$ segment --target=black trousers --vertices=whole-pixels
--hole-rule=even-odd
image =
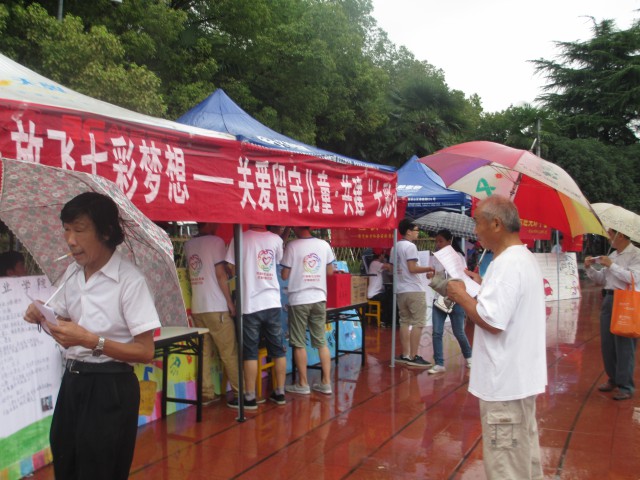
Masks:
[[[392,301],[393,299],[391,290],[385,288],[385,291],[377,294],[368,300],[373,300],[381,302],[381,322],[390,326],[392,322]]]
[[[139,382],[134,373],[72,373],[65,369],[52,420],[50,438],[55,476],[56,480],[127,480],[132,462],[136,439],[140,395]]]

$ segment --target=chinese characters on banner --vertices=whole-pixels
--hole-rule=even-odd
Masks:
[[[396,174],[363,167],[343,164],[304,155],[278,151],[229,140],[196,135],[79,112],[48,107],[24,108],[27,104],[3,99],[0,103],[0,151],[3,157],[95,174],[114,181],[142,212],[155,221],[183,220],[320,226],[379,227],[392,228],[397,224]]]
[[[384,229],[331,229],[331,243],[333,247],[353,247],[376,248],[380,248],[384,249],[393,247],[393,230]]]
[[[551,235],[551,231],[550,227],[539,222],[531,220],[524,219],[520,219],[521,226],[520,233],[520,238],[523,240],[548,240]]]

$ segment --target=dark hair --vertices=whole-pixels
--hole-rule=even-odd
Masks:
[[[0,254],[0,276],[8,276],[8,270],[15,269],[16,265],[20,262],[25,262],[25,259],[21,252],[13,251],[7,251]]]
[[[416,224],[410,219],[406,218],[399,222],[399,224],[398,229],[401,235],[405,235],[407,231],[412,230],[416,227]]]
[[[464,255],[464,253],[461,248],[459,240],[455,237],[453,235],[448,229],[441,229],[436,233],[436,237],[439,236],[443,237],[447,242],[451,242],[451,246],[453,247],[455,251]]]
[[[60,213],[60,218],[63,223],[71,223],[81,216],[85,215],[89,217],[95,226],[96,230],[101,238],[104,238],[104,242],[109,248],[114,249],[123,242],[125,237],[118,208],[115,202],[108,196],[95,192],[85,192],[75,197],[65,204]]]

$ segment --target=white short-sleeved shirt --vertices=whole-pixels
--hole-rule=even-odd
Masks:
[[[383,263],[376,259],[374,259],[369,266],[369,281],[367,295],[368,298],[371,298],[380,293],[383,293],[385,290],[382,273],[383,271]]]
[[[191,311],[196,314],[212,312],[226,312],[228,308],[226,300],[218,283],[215,269],[216,265],[225,261],[226,250],[223,239],[213,235],[205,235],[188,240],[185,245],[190,282],[192,288]]]
[[[473,360],[469,385],[469,392],[485,401],[506,401],[520,399],[544,392],[547,383],[545,298],[542,274],[535,256],[523,245],[509,247],[492,261],[483,279],[478,297],[477,312],[484,322],[503,331],[494,335],[476,325],[474,333]]]
[[[95,334],[120,343],[132,343],[135,336],[161,326],[152,295],[148,287],[144,276],[135,265],[116,251],[105,265],[86,281],[82,268],[76,263],[70,264],[63,278],[69,278],[62,290],[51,303],[58,315],[67,318]],[[66,354],[66,358],[98,363],[114,360],[107,356],[93,357],[92,350],[79,346],[68,347]]]
[[[314,237],[308,238],[299,238],[288,243],[281,263],[283,267],[291,269],[288,286],[289,305],[302,305],[326,301],[327,297],[326,271],[328,265],[335,261],[335,256],[329,244],[325,241]]]
[[[242,236],[242,253],[243,283],[242,302],[243,315],[268,309],[281,307],[281,300],[280,289],[277,274],[277,267],[283,256],[283,240],[277,235],[268,231],[247,230]],[[226,261],[231,264],[235,265],[234,241],[232,240],[227,252]]]
[[[397,293],[420,292],[426,292],[426,282],[422,282],[419,276],[420,274],[409,273],[407,261],[414,260],[419,267],[420,265],[417,247],[410,241],[403,239],[397,242],[397,274],[396,285]],[[393,248],[392,250],[391,259],[393,259]]]

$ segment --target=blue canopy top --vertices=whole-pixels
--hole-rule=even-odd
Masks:
[[[252,117],[241,108],[221,89],[217,90],[199,104],[177,119],[178,123],[229,133],[236,136],[240,141],[245,141],[265,147],[312,155],[318,157],[350,165],[355,165],[387,171],[396,171],[393,167],[365,162],[340,155],[305,144],[275,131],[262,124]]]
[[[445,210],[461,212],[464,206],[464,212],[470,212],[471,200],[467,194],[455,190],[447,189],[439,176],[425,165],[418,161],[418,157],[414,155],[398,171],[398,182],[397,191],[399,197],[408,197],[407,216],[414,218],[418,218],[431,212],[439,210]]]

